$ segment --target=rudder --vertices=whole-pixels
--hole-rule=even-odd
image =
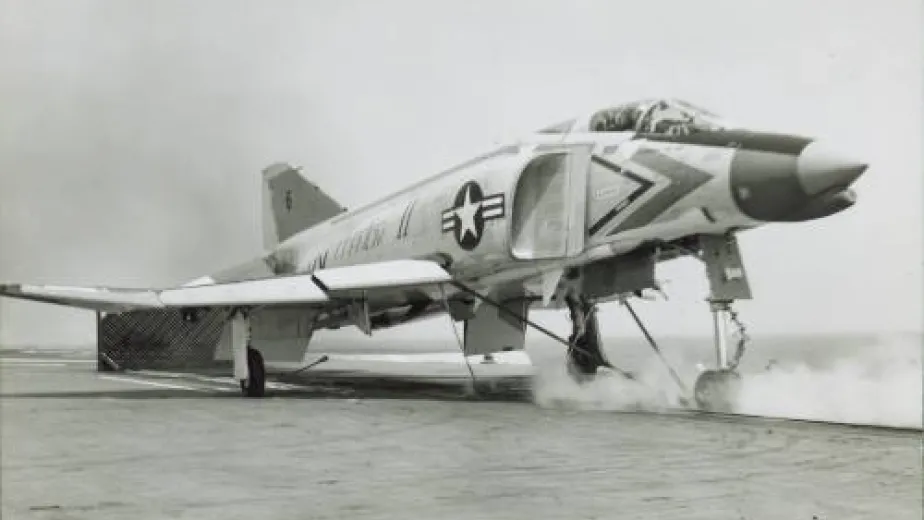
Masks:
[[[274,163],[263,170],[263,228],[264,246],[268,251],[281,242],[302,231],[347,210],[305,178],[299,170],[285,163]]]

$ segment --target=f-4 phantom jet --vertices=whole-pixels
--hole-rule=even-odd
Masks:
[[[267,363],[277,358],[302,359],[315,330],[354,326],[367,334],[445,313],[465,324],[461,347],[467,356],[523,350],[527,327],[533,326],[565,344],[569,371],[579,382],[594,378],[603,367],[613,368],[601,345],[596,305],[610,300],[625,303],[659,287],[655,274],[658,263],[688,255],[703,261],[710,288],[708,300],[714,322],[716,363],[697,378],[694,396],[701,407],[721,409],[739,376],[735,370],[741,354],[729,355],[727,326],[734,321],[733,301],[752,297],[736,234],[768,223],[803,222],[830,216],[854,205],[855,193],[849,188],[868,167],[809,137],[739,128],[706,109],[675,99],[649,99],[584,114],[505,145],[363,207],[347,210],[308,180],[301,170],[280,162],[263,170],[263,256],[171,288],[129,289],[17,284],[0,285],[0,295],[97,310],[100,367],[137,368],[205,363],[224,351],[245,396],[264,396]],[[573,327],[569,338],[560,338],[529,319],[530,309],[568,309]]]

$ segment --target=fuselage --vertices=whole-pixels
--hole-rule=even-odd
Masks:
[[[716,232],[733,227],[748,227],[761,224],[738,211],[730,193],[729,170],[734,150],[696,146],[682,146],[634,138],[630,134],[571,134],[551,139],[544,135],[500,148],[368,206],[337,216],[280,244],[274,254],[295,273],[307,273],[322,268],[404,258],[440,258],[458,277],[477,278],[510,268],[526,268],[564,262],[569,264],[630,251],[645,240],[669,240],[690,234]],[[525,179],[523,174],[548,155],[565,152],[572,147],[586,148],[592,156],[581,172],[570,171],[565,157],[560,182],[551,186],[530,187],[556,181],[543,178]],[[586,179],[578,194],[564,186],[578,176]],[[544,220],[529,229],[531,212],[541,212],[547,207]],[[649,154],[653,159],[631,160],[640,149]],[[658,171],[659,162],[670,161],[668,176]],[[644,205],[645,216],[629,218]]]
[[[681,104],[651,101],[635,103],[570,121],[498,148],[362,208],[347,212],[287,239],[271,253],[280,274],[310,273],[317,269],[404,258],[438,259],[458,278],[491,284],[530,276],[545,269],[572,266],[627,253],[646,243],[667,242],[684,237],[752,228],[770,222],[808,220],[832,214],[853,204],[853,196],[848,187],[866,167],[819,149],[812,139],[791,135],[732,129]],[[601,120],[630,112],[634,117],[630,126],[601,126]]]

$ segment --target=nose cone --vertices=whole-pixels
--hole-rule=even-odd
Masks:
[[[748,141],[742,140],[732,159],[730,170],[732,197],[741,212],[752,219],[767,222],[791,222],[812,220],[835,214],[855,204],[855,194],[848,188],[867,168],[867,164],[835,151],[821,143],[805,138],[794,136],[771,134],[752,134],[758,136]]]
[[[855,160],[824,145],[824,143],[812,142],[802,151],[797,160],[796,171],[799,182],[807,195],[814,196],[830,190],[839,189],[845,189],[867,170],[868,165],[859,161]]]

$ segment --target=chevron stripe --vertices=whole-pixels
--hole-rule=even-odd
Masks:
[[[636,209],[623,221],[607,234],[611,236],[624,231],[641,227],[650,223],[681,199],[713,178],[710,174],[674,159],[655,150],[647,148],[641,148],[631,157],[632,161],[668,178],[669,184]]]
[[[652,187],[654,183],[626,169],[620,167],[600,157],[593,156],[591,160],[595,163],[611,171],[615,174],[628,178],[638,184],[638,187],[624,199],[618,203],[595,223],[591,225],[588,231],[590,235],[594,235],[607,225],[635,201]]]

